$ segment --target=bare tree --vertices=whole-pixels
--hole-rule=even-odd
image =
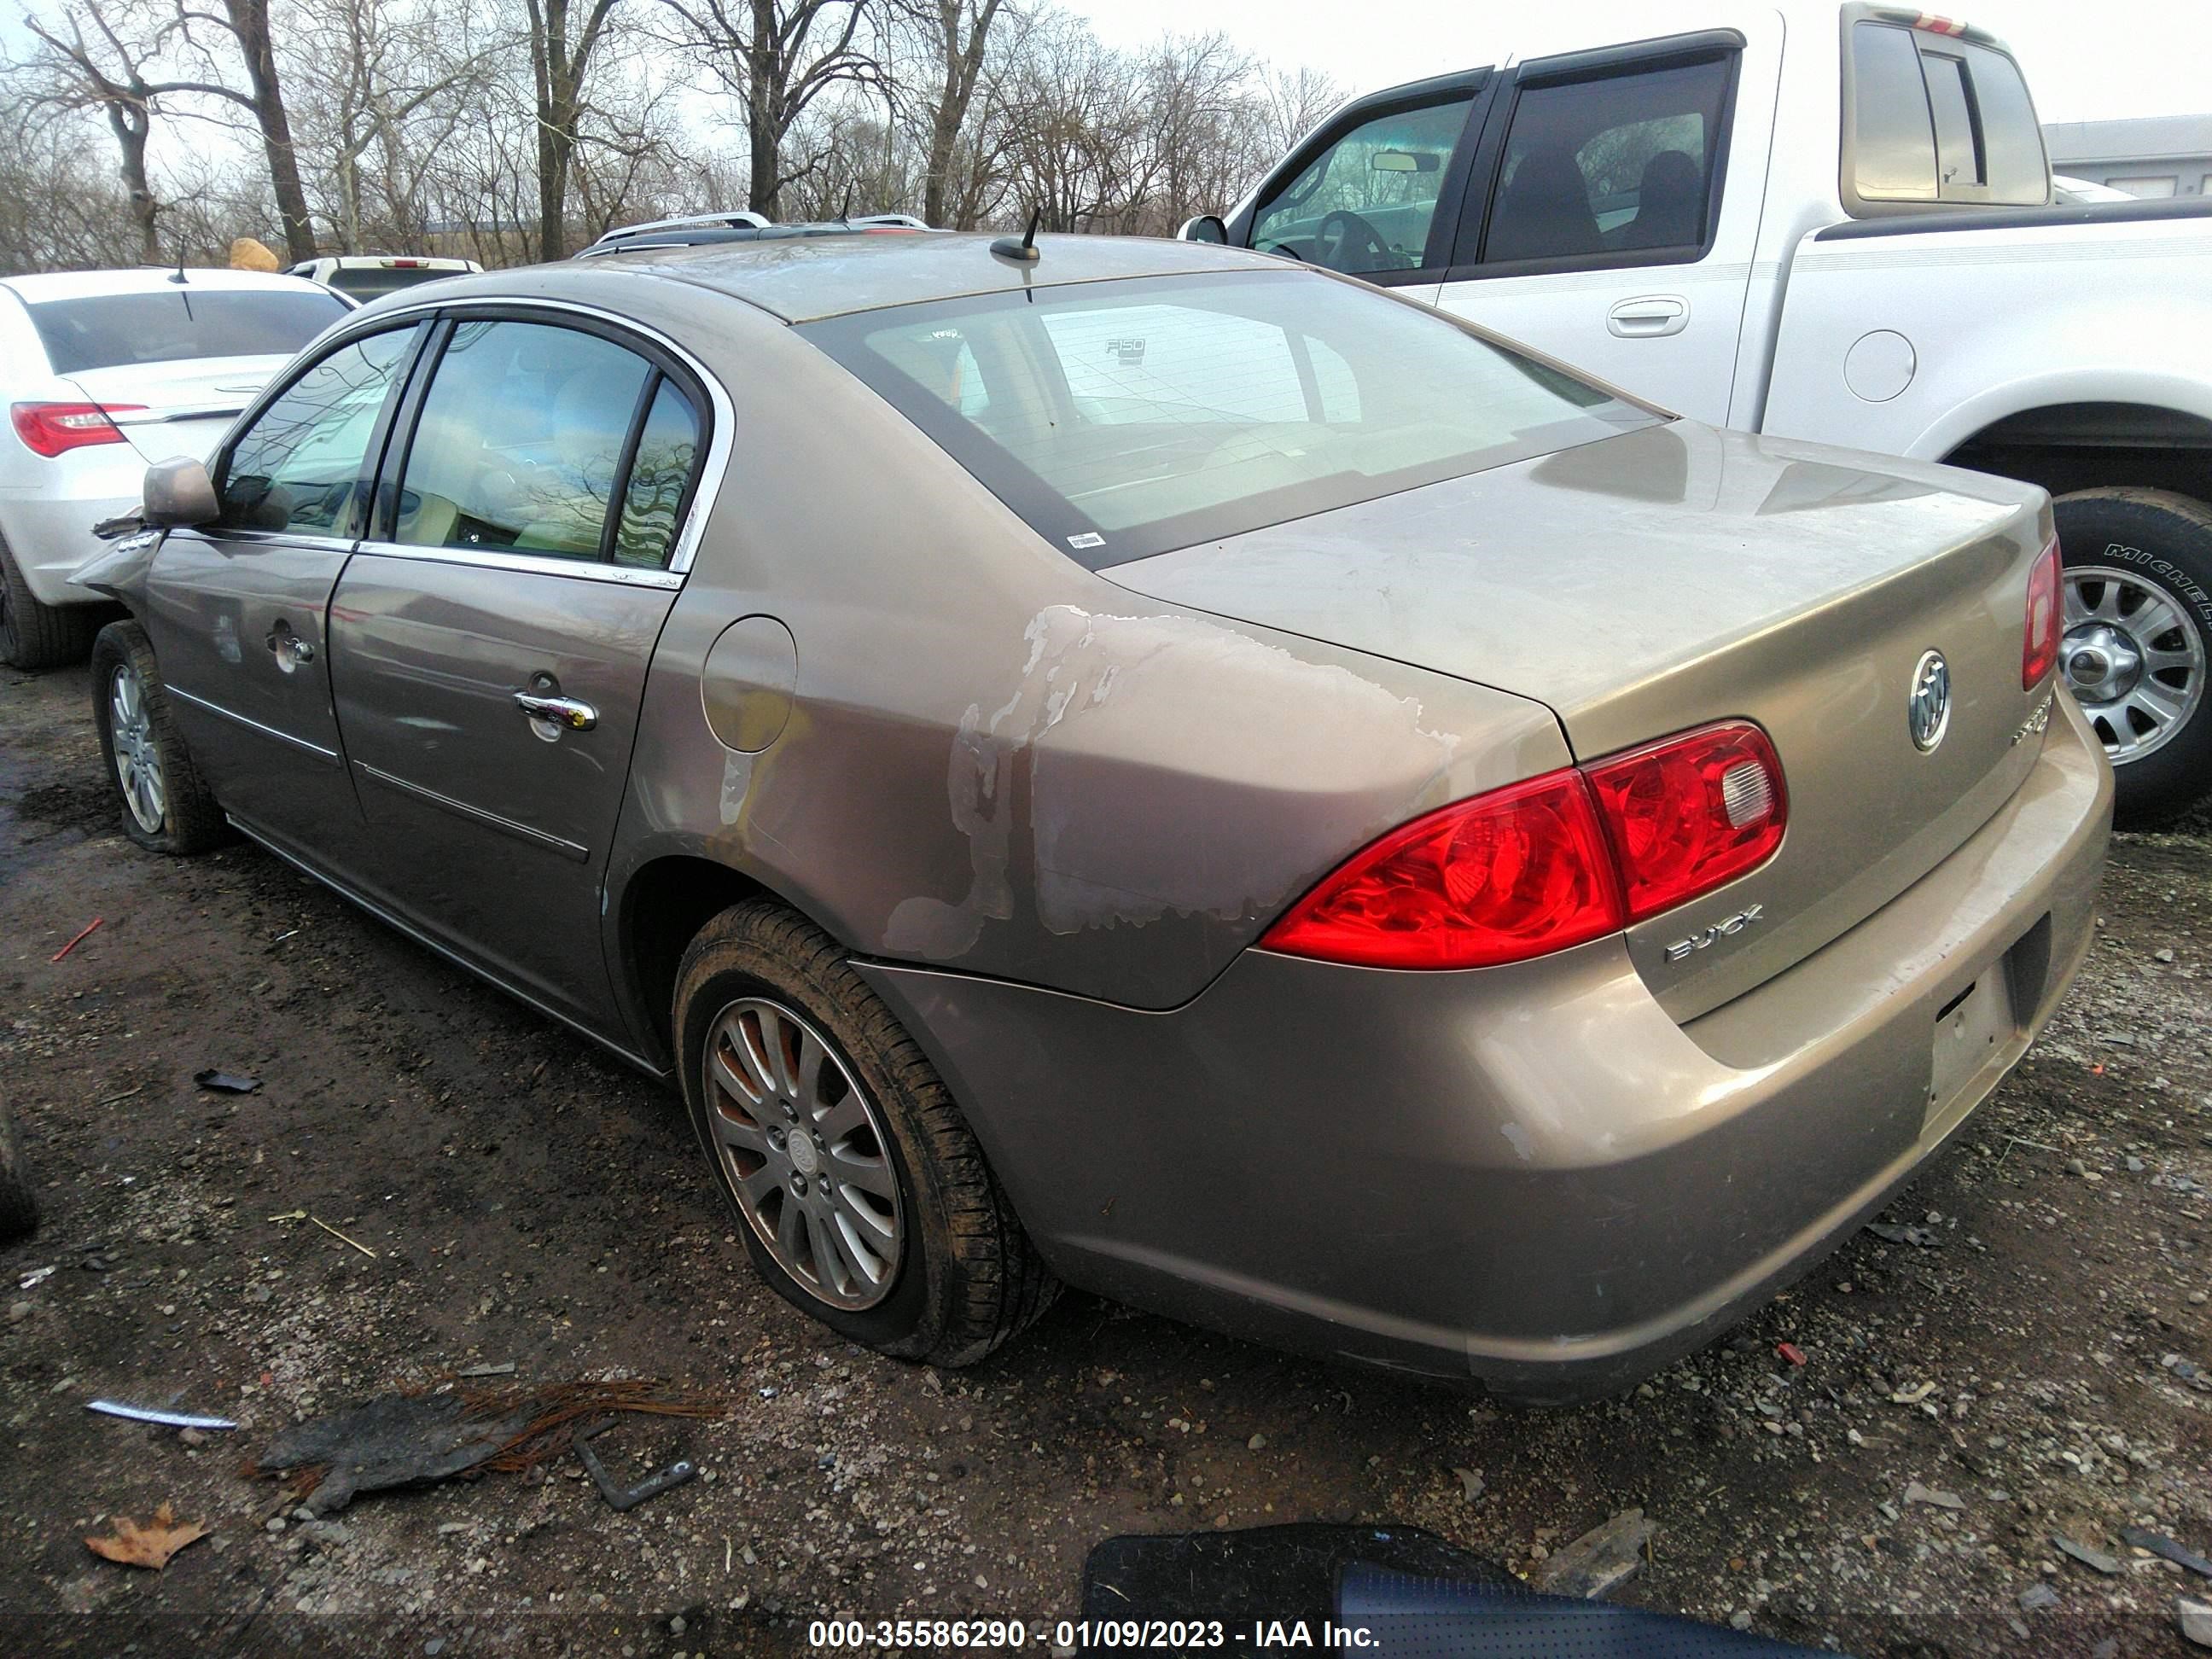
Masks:
[[[262,149],[287,248],[294,262],[313,258],[316,244],[276,60],[269,0],[217,0],[219,11],[200,10],[195,0],[168,0],[169,11],[161,33],[166,42],[191,55],[204,72],[181,88],[238,106],[250,118]],[[222,76],[222,52],[204,36],[209,29],[227,38],[227,51],[235,52],[244,70],[245,88],[235,87]]]
[[[538,257],[559,258],[568,252],[565,216],[570,173],[579,143],[579,125],[586,107],[586,89],[591,61],[604,36],[617,0],[591,0],[578,15],[568,0],[526,0],[538,120]]]
[[[61,33],[33,15],[27,25],[44,50],[32,67],[45,71],[44,84],[34,93],[32,105],[58,110],[94,110],[104,118],[118,145],[121,176],[143,261],[154,262],[161,258],[157,221],[160,210],[149,170],[148,155],[159,100],[208,90],[200,82],[169,78],[149,79],[145,66],[156,57],[158,40],[131,37],[99,0],[82,0],[65,15]]]
[[[704,69],[739,102],[744,112],[749,160],[748,205],[774,218],[783,186],[820,166],[821,154],[811,150],[793,166],[786,157],[784,144],[816,100],[839,85],[872,83],[880,78],[880,65],[863,30],[872,0],[663,0],[681,23],[684,40],[702,54]]]
[[[126,265],[147,254],[141,227],[118,178],[90,159],[99,145],[88,113],[41,109],[36,102],[51,83],[32,66],[12,65],[0,86],[0,270],[33,270]]]
[[[908,29],[919,37],[927,58],[927,89],[921,98],[921,133],[925,149],[921,215],[931,225],[945,225],[954,183],[957,150],[985,68],[992,29],[1000,13],[1002,0],[908,0],[905,10]]]
[[[438,11],[415,0],[297,0],[290,48],[293,110],[312,189],[317,190],[340,251],[361,252],[373,234],[403,246],[427,233],[421,197],[426,157],[459,139],[464,128],[481,121],[484,105],[509,94],[494,84],[491,65],[513,40],[483,40],[476,9],[465,3]]]

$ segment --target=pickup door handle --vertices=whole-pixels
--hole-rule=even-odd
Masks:
[[[595,708],[580,700],[555,696],[538,695],[529,691],[517,691],[514,698],[519,709],[530,719],[544,720],[565,730],[588,731],[596,726],[599,716]]]
[[[1687,301],[1678,295],[1644,295],[1619,301],[1609,308],[1607,325],[1611,334],[1625,338],[1667,337],[1680,333],[1686,328],[1691,311]]]

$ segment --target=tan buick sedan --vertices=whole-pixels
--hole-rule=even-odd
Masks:
[[[981,1357],[1070,1284],[1259,1339],[1540,1396],[1613,1389],[1711,1336],[1846,1236],[1961,1124],[2025,1050],[2083,955],[2111,808],[2109,768],[2055,679],[2057,556],[2042,493],[1978,475],[1716,431],[1670,417],[1438,313],[1328,273],[1205,245],[1043,238],[1031,258],[975,237],[847,235],[720,246],[702,234],[566,264],[463,278],[356,312],[316,342],[236,425],[213,460],[155,469],[142,530],[83,574],[131,609],[98,645],[95,708],[133,836],[185,854],[234,826],[426,944],[679,1087],[757,1270],[787,1298],[856,1341],[942,1364]]]

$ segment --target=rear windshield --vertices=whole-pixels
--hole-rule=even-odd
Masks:
[[[1660,417],[1486,339],[1441,315],[1318,274],[1289,270],[1079,284],[856,313],[800,330],[908,417],[1037,532],[1093,569],[1212,540],[1595,441]]]
[[[462,274],[461,270],[417,267],[392,268],[339,268],[329,280],[329,285],[364,301],[431,281]]]
[[[188,282],[169,290],[50,300],[27,306],[55,373],[64,375],[118,365],[244,356],[291,355],[349,308],[335,296],[309,290],[285,291],[192,289]]]

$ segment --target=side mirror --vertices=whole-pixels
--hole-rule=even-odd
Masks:
[[[197,459],[179,456],[149,465],[143,482],[142,522],[148,526],[199,526],[215,522],[221,512],[212,481],[204,464]]]
[[[1221,216],[1208,214],[1195,216],[1185,222],[1177,233],[1177,239],[1190,241],[1226,245],[1229,240],[1226,226]]]

